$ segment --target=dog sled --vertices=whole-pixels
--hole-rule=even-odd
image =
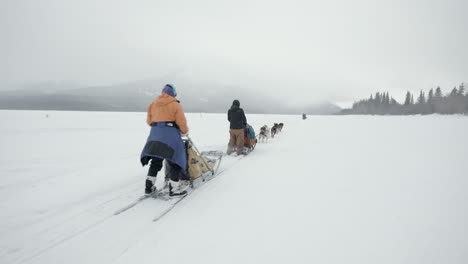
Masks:
[[[210,151],[200,152],[195,146],[193,142],[190,137],[186,137],[182,139],[185,145],[186,152],[187,158],[187,170],[179,172],[184,175],[179,176],[180,179],[189,179],[192,187],[199,185],[199,183],[204,181],[208,178],[214,176],[216,172],[220,165],[221,159],[223,155],[222,151]],[[171,167],[168,162],[165,161],[165,169],[166,179],[171,173]]]
[[[190,179],[192,187],[197,187],[200,183],[205,181],[215,175],[220,165],[223,155],[223,151],[208,151],[200,152],[196,147],[191,139],[188,137],[183,139],[186,147],[187,157],[187,174]]]

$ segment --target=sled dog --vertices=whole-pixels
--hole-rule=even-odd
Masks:
[[[267,142],[270,137],[270,130],[267,125],[265,125],[260,128],[260,132],[258,138],[259,136],[259,142]]]

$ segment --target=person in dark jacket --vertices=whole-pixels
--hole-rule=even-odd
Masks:
[[[228,111],[228,120],[230,123],[230,138],[227,151],[227,154],[231,154],[235,149],[238,155],[243,154],[244,140],[244,130],[247,124],[247,120],[243,110],[240,106],[240,102],[238,100],[234,100],[231,107]]]

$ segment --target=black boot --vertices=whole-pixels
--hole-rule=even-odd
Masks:
[[[187,191],[185,190],[181,190],[180,186],[180,182],[177,182],[170,180],[169,185],[169,195],[172,196],[183,196],[187,194]]]
[[[145,194],[151,194],[156,191],[156,187],[155,185],[156,181],[156,177],[158,173],[161,169],[163,160],[158,158],[152,158],[150,167],[148,171],[147,178],[145,184]]]
[[[156,187],[154,185],[152,180],[148,179],[146,179],[145,184],[145,194],[150,194],[156,191]]]

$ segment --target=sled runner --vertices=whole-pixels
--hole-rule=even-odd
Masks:
[[[114,215],[120,214],[134,207],[141,202],[150,198],[161,200],[170,203],[169,209],[154,219],[158,219],[164,215],[176,205],[183,198],[205,182],[216,176],[220,165],[223,154],[223,151],[212,151],[200,152],[189,137],[183,138],[183,139],[186,148],[187,160],[187,170],[183,173],[186,173],[190,180],[190,187],[184,195],[170,197],[169,192],[169,187],[166,180],[162,187],[157,188],[155,192],[143,195],[133,202],[115,212]],[[169,164],[165,164],[165,171],[170,170]]]

